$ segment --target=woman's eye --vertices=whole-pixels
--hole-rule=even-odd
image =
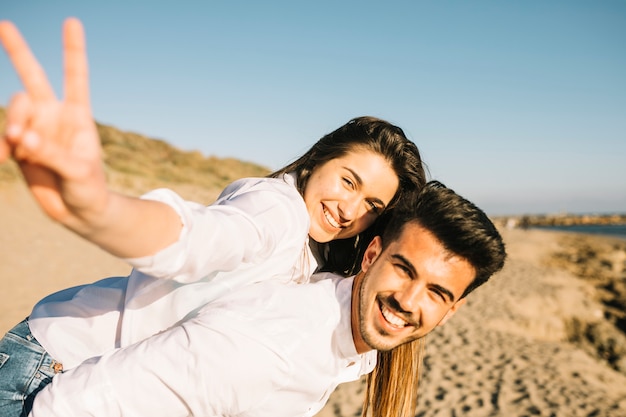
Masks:
[[[382,211],[380,207],[375,204],[375,203],[370,201],[369,203],[368,201],[369,208],[370,206],[370,211],[372,211],[376,213],[376,214],[380,214],[381,210]]]
[[[352,189],[354,189],[354,184],[349,178],[345,178],[345,176],[343,179],[344,183]]]

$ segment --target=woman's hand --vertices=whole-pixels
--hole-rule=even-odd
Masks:
[[[44,211],[53,219],[116,256],[128,258],[150,255],[176,241],[182,227],[181,220],[171,207],[162,203],[123,196],[108,190],[103,164],[100,141],[90,107],[87,60],[84,33],[81,23],[75,18],[65,20],[63,31],[64,73],[64,98],[60,100],[56,98],[44,72],[17,29],[11,22],[0,22],[0,40],[25,88],[24,92],[14,95],[7,110],[7,127],[0,144],[0,163],[12,157],[17,161],[32,193]]]
[[[88,73],[84,33],[81,23],[75,19],[67,19],[63,29],[64,71],[64,84],[65,96],[61,101],[56,98],[44,72],[17,29],[9,22],[0,22],[0,39],[26,90],[15,95],[8,106],[6,130],[3,143],[0,148],[0,161],[6,160],[10,154],[18,163],[29,187],[44,211],[52,218],[73,229],[79,229],[94,216],[98,216],[105,208],[109,194],[103,167],[100,141],[91,113],[89,100]]]

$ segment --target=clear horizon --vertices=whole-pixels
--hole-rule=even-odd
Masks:
[[[483,0],[472,2],[455,1],[333,2],[298,3],[282,1],[246,2],[189,1],[177,3],[115,0],[102,2],[24,0],[3,3],[0,19],[13,20],[30,44],[60,95],[62,87],[61,26],[65,17],[76,16],[84,22],[87,36],[93,115],[98,122],[166,141],[179,148],[254,162],[275,170],[307,150],[318,138],[358,115],[375,115],[396,124],[418,145],[432,176],[476,203],[490,215],[569,213],[621,213],[626,212],[626,1],[518,1],[502,3]],[[5,55],[0,60],[0,105],[6,106],[12,94],[22,88]]]

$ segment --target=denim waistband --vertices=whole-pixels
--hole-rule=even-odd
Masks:
[[[23,340],[29,344],[31,349],[34,349],[39,351],[45,355],[46,361],[55,374],[63,371],[63,365],[59,362],[51,357],[39,342],[32,334],[30,328],[28,324],[28,317],[22,321],[15,326],[11,330],[7,331],[13,336]]]
[[[18,337],[40,346],[42,346],[32,334],[30,328],[28,324],[28,317],[27,317],[15,326],[10,330],[8,332]]]

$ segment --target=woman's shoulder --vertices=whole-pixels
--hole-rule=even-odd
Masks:
[[[218,197],[218,201],[225,199],[229,199],[240,196],[244,194],[255,193],[259,193],[266,194],[269,199],[274,198],[279,195],[285,196],[286,198],[298,201],[302,201],[302,197],[296,187],[294,178],[288,174],[279,178],[257,177],[250,177],[238,179],[227,186]]]
[[[309,228],[309,215],[303,198],[295,186],[295,182],[285,175],[286,178],[242,178],[230,184],[222,193],[213,206],[222,208],[226,210],[235,210],[246,214],[259,227],[264,225],[277,229],[272,233],[277,233],[286,229],[293,229],[289,232],[299,236],[301,231],[305,238]]]

